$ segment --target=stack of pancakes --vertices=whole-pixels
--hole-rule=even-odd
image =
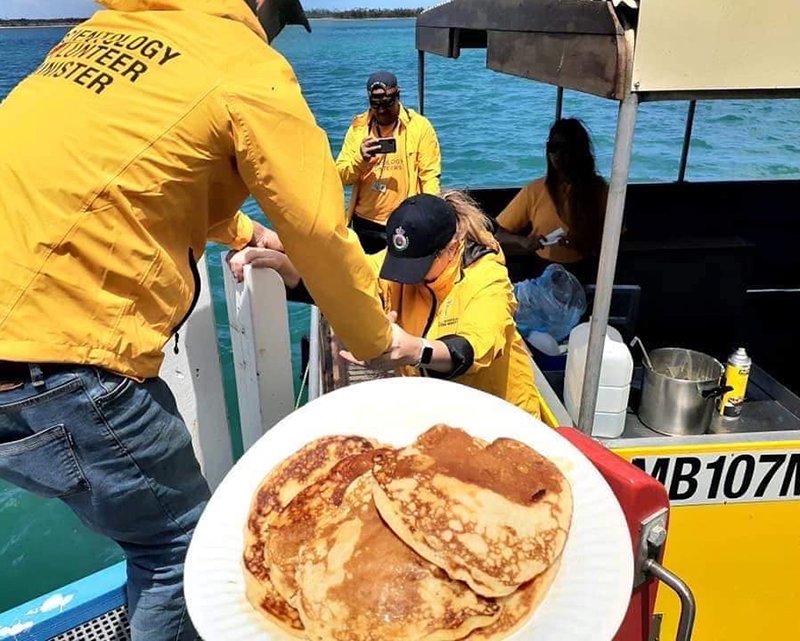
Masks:
[[[244,565],[248,600],[267,619],[295,637],[324,641],[485,641],[503,639],[523,624],[542,600],[555,576],[571,522],[572,498],[568,481],[553,463],[519,441],[500,438],[489,444],[459,429],[438,425],[425,432],[409,447],[395,450],[356,436],[332,436],[313,441],[278,465],[262,482],[254,498],[245,534]]]

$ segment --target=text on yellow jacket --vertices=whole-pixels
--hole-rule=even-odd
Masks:
[[[267,44],[264,30],[243,0],[101,0],[108,8],[70,31],[35,72],[17,86],[0,107],[0,360],[87,364],[142,378],[158,375],[163,347],[189,312],[198,287],[193,268],[210,238],[238,249],[252,236],[252,222],[236,211],[251,192],[273,224],[319,306],[350,350],[368,359],[382,353],[391,341],[390,327],[375,296],[376,279],[354,236],[346,228],[343,191],[325,133],[316,125],[289,64]]]

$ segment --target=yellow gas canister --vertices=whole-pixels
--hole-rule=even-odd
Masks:
[[[724,394],[720,400],[719,405],[720,414],[726,418],[734,419],[740,416],[748,382],[751,366],[751,359],[744,348],[739,348],[729,356],[725,371],[725,385],[733,389]]]

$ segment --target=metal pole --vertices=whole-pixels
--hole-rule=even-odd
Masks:
[[[563,103],[563,94],[564,92],[563,87],[559,86],[557,88],[557,95],[556,108],[555,119],[557,120],[561,119],[562,115]]]
[[[425,90],[425,52],[422,50],[418,50],[418,89],[419,113],[424,116]]]
[[[683,144],[678,178],[678,182],[684,182],[689,150],[691,139],[696,106],[696,100],[691,100],[689,103]]]
[[[320,328],[320,313],[318,308],[314,304],[310,308],[309,361],[309,377],[308,400],[314,400],[322,395],[321,373],[322,367],[322,362]]]
[[[596,406],[604,346],[623,219],[623,215],[635,125],[638,107],[638,96],[632,92],[620,104],[610,183],[592,315],[588,350],[585,368],[579,418],[579,427],[586,435],[591,433]]]
[[[681,602],[681,608],[678,628],[676,637],[676,641],[691,641],[696,613],[696,602],[692,592],[688,585],[676,575],[652,559],[648,559],[645,563],[643,569],[657,578],[676,592]]]

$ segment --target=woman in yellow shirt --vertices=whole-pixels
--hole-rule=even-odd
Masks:
[[[550,131],[547,143],[547,174],[524,187],[497,217],[497,237],[508,256],[537,255],[537,272],[553,262],[564,264],[579,277],[589,278],[594,270],[601,242],[607,195],[607,183],[597,172],[589,134],[579,120],[570,118],[556,121]],[[564,234],[559,238],[548,235],[557,234],[560,228]]]
[[[403,375],[450,379],[496,395],[538,417],[540,413],[539,395],[535,386],[532,359],[516,329],[514,315],[517,305],[499,245],[491,232],[491,223],[472,200],[460,192],[453,191],[437,196],[423,194],[407,198],[387,220],[387,249],[370,257],[378,277],[378,293],[390,318],[406,333],[419,339],[417,349],[392,350],[365,365],[379,369],[399,369]],[[295,298],[303,288],[298,274],[285,255],[277,251],[250,248],[235,255],[230,262],[235,274],[240,277],[245,264],[271,267],[280,273]]]

